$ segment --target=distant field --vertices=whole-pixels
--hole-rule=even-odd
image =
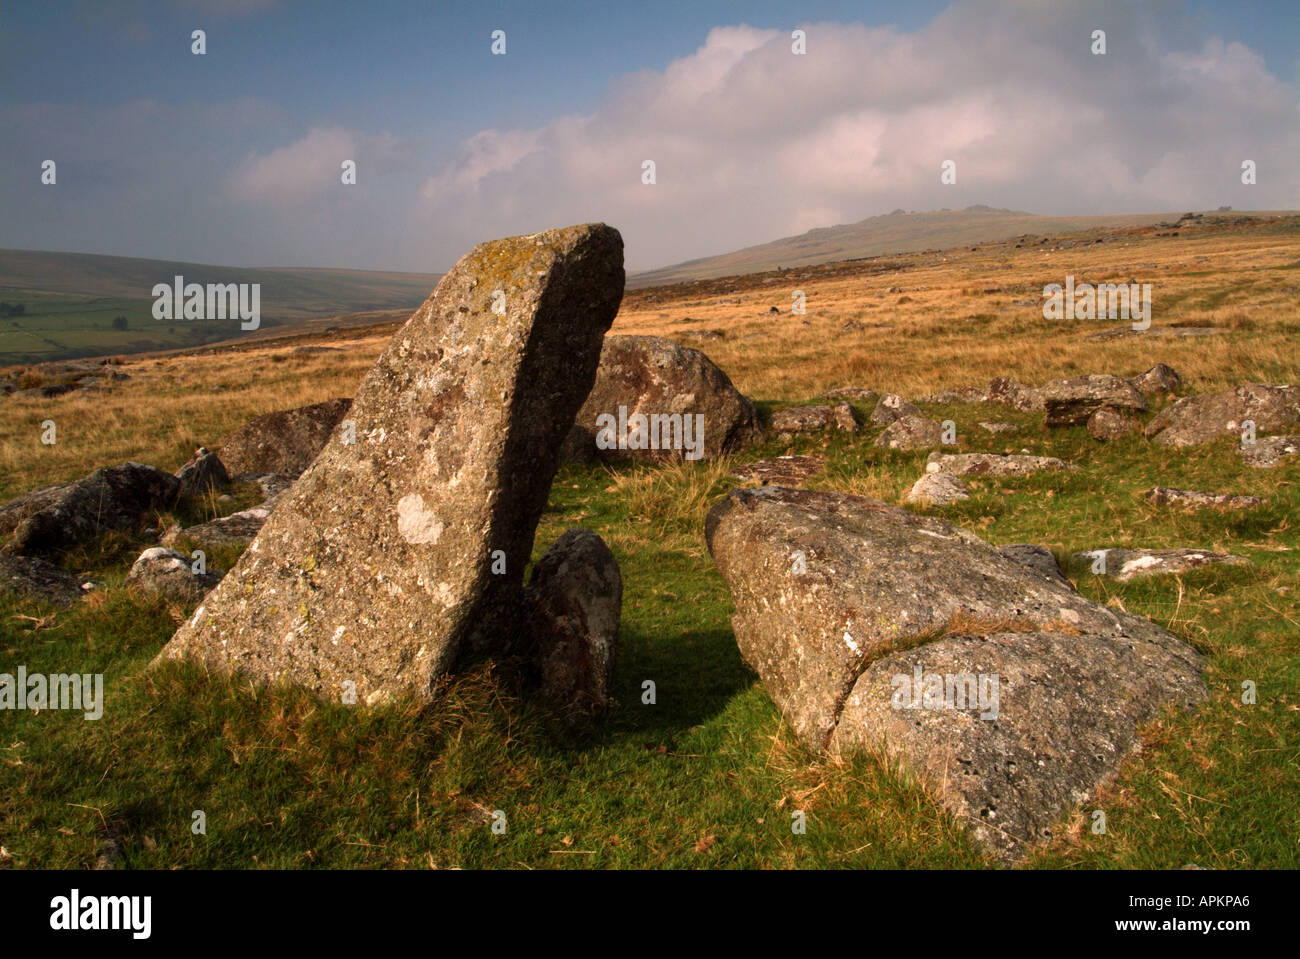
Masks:
[[[152,315],[154,285],[182,275],[187,283],[260,283],[262,329],[344,314],[415,308],[430,294],[440,276],[435,274],[316,269],[254,269],[86,254],[0,250],[0,302],[24,304],[24,316],[0,316],[0,366],[118,353],[133,353],[192,347],[240,335],[238,320],[157,321]],[[127,331],[113,329],[114,317],[127,316]]]

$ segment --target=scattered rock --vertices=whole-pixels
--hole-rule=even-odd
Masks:
[[[588,530],[569,529],[552,545],[534,567],[525,594],[525,619],[532,643],[529,656],[537,678],[540,699],[574,729],[584,726],[608,708],[621,614],[622,580],[616,559],[601,538]]]
[[[1193,508],[1221,508],[1244,509],[1256,508],[1263,504],[1262,498],[1254,496],[1242,496],[1163,487],[1156,487],[1145,492],[1144,497],[1154,505],[1164,505],[1183,506]]]
[[[686,417],[690,415],[692,444],[700,444],[698,424],[703,423],[701,459],[710,460],[740,450],[762,438],[754,403],[737,391],[726,374],[703,353],[660,337],[619,335],[605,338],[595,383],[578,414],[576,424],[582,432],[574,433],[566,442],[566,450],[574,460],[587,454],[608,462],[659,462],[684,459],[688,451],[684,447]],[[661,440],[665,432],[671,436],[657,448],[630,449],[637,440],[632,419],[637,413],[647,418],[651,440]],[[617,424],[610,439],[615,448],[600,449],[596,441],[601,428],[597,417],[611,416]],[[626,448],[617,448],[620,435],[630,440]]]
[[[877,426],[886,426],[905,416],[923,417],[920,409],[902,397],[895,394],[885,394],[878,401],[870,417],[870,424]]]
[[[1005,455],[981,453],[945,454],[936,451],[927,458],[926,469],[927,473],[950,473],[958,475],[983,475],[999,477],[1028,475],[1035,472],[1073,470],[1078,469],[1074,465],[1052,457],[1012,454]]]
[[[219,458],[201,446],[177,474],[179,482],[179,498],[202,497],[214,490],[223,490],[229,487],[231,481],[226,469]]]
[[[818,432],[829,430],[833,428],[845,432],[857,432],[860,428],[860,420],[850,404],[844,402],[833,407],[825,405],[794,407],[777,411],[772,415],[771,430],[785,438],[797,433]]]
[[[84,578],[75,575],[44,559],[0,553],[0,590],[64,607],[69,606],[84,595],[87,590],[94,585]]]
[[[1018,427],[1013,424],[999,421],[981,421],[978,425],[989,433],[996,434],[1018,431]]]
[[[875,446],[882,448],[906,450],[926,449],[941,445],[943,432],[939,424],[923,416],[913,415],[905,415],[891,422],[875,441]]]
[[[1132,336],[1154,338],[1180,338],[1205,336],[1226,333],[1225,329],[1213,327],[1177,326],[1152,326],[1146,330],[1134,330],[1131,325],[1086,335],[1085,340],[1106,340]]]
[[[26,495],[41,505],[33,509],[27,504],[11,501],[4,509],[10,518],[22,517],[13,530],[12,551],[29,554],[53,551],[86,542],[109,530],[126,530],[136,525],[148,510],[169,506],[174,503],[179,486],[177,478],[154,467],[129,461],[116,467],[96,470],[82,480],[55,488],[47,487]]]
[[[1137,431],[1141,426],[1141,421],[1132,412],[1104,407],[1091,414],[1086,423],[1087,433],[1093,438],[1102,442],[1108,442]]]
[[[975,839],[1005,859],[1021,854],[1027,844],[1047,839],[1052,822],[1117,770],[1121,761],[1139,745],[1137,729],[1167,704],[1188,705],[1205,698],[1199,654],[1149,620],[1093,603],[1062,582],[1004,556],[985,542],[943,521],[844,493],[767,488],[733,490],[710,511],[706,524],[707,544],[736,604],[732,624],[743,657],[756,671],[796,737],[807,749],[846,753],[884,747],[928,781],[948,808],[968,824]],[[995,701],[944,708],[901,708],[899,676],[909,681],[918,673],[1000,678]],[[991,710],[997,721],[980,721]]]
[[[1209,565],[1251,566],[1250,561],[1236,556],[1195,549],[1136,549],[1111,548],[1075,553],[1075,562],[1086,563],[1096,574],[1110,577],[1122,582],[1141,576],[1181,574]]]
[[[905,497],[905,502],[938,506],[948,505],[970,498],[969,490],[960,479],[950,473],[927,473],[917,480]]]
[[[738,479],[748,481],[756,481],[762,485],[794,486],[801,483],[810,477],[822,471],[826,462],[825,457],[809,455],[794,455],[762,460],[736,467],[729,474]]]
[[[153,547],[142,552],[132,566],[126,582],[149,594],[158,594],[187,607],[197,603],[225,576],[223,571],[209,570],[201,574],[194,573],[190,558],[173,550],[161,547]]]
[[[1010,544],[996,548],[1003,556],[1032,569],[1050,580],[1061,583],[1073,589],[1073,585],[1065,576],[1054,553],[1046,547],[1034,544]]]
[[[338,425],[348,413],[352,403],[352,399],[340,398],[323,403],[271,413],[254,419],[225,437],[217,444],[221,459],[230,474],[253,473],[284,473],[299,476],[320,453]],[[358,433],[357,443],[364,442]]]
[[[878,396],[877,392],[869,389],[857,387],[846,386],[831,390],[823,394],[823,398],[831,400],[851,400],[864,403],[875,401]]]
[[[1225,434],[1240,434],[1245,421],[1252,420],[1258,433],[1283,429],[1300,422],[1300,389],[1287,385],[1245,384],[1234,389],[1214,394],[1201,394],[1183,398],[1161,412],[1146,425],[1145,436],[1162,445],[1184,447],[1207,442]]]
[[[162,545],[170,547],[176,545],[182,538],[199,543],[205,548],[236,543],[248,546],[265,524],[271,513],[271,505],[263,504],[203,523],[184,528],[174,527],[161,538]]]
[[[159,659],[190,656],[261,681],[288,679],[331,699],[353,689],[358,703],[372,704],[406,692],[425,701],[462,653],[505,652],[521,633],[522,576],[556,468],[559,448],[596,376],[603,338],[618,309],[624,283],[621,237],[608,225],[590,224],[483,243],[461,259],[393,338],[360,385],[350,411],[357,442],[348,444],[337,431],[289,492],[283,494],[260,533],[236,565],[169,642]],[[507,314],[492,312],[494,289],[506,292]]]
[[[1253,444],[1243,443],[1238,448],[1238,454],[1247,465],[1256,468],[1272,468],[1281,464],[1283,460],[1300,452],[1300,434],[1259,438]]]
[[[1046,425],[1050,428],[1084,425],[1100,409],[1109,409],[1119,411],[1142,412],[1148,408],[1144,396],[1128,381],[1111,375],[1088,375],[1052,381],[1039,389],[1046,412]]]
[[[1150,396],[1177,392],[1182,386],[1182,378],[1174,369],[1163,363],[1158,363],[1144,373],[1131,379],[1131,383],[1145,396]]]

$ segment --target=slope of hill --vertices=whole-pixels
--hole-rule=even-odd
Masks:
[[[436,285],[439,274],[300,268],[279,269],[227,267],[172,261],[44,251],[0,250],[0,365],[115,353],[130,353],[200,345],[240,334],[238,320],[154,320],[152,288],[158,283],[171,284],[179,274],[187,283],[260,284],[261,329],[325,317],[381,310],[412,309],[419,305]]]
[[[977,205],[958,211],[949,210],[915,213],[899,211],[850,224],[814,229],[798,236],[787,237],[725,254],[690,261],[629,276],[628,287],[641,288],[698,279],[708,279],[875,256],[966,246],[977,243],[1000,241],[1024,235],[1060,234],[1079,231],[1147,226],[1179,220],[1179,213],[1127,214],[1101,216],[1047,216]],[[1239,215],[1273,215],[1260,213]]]

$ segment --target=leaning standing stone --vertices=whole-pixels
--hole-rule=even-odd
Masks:
[[[395,336],[361,384],[349,413],[356,437],[338,430],[291,490],[287,491],[241,560],[163,650],[167,659],[189,655],[258,680],[293,680],[327,696],[373,703],[405,691],[425,699],[467,644],[480,648],[511,644],[515,639],[523,572],[558,461],[559,448],[594,380],[604,334],[617,312],[623,290],[622,241],[617,231],[601,223],[484,243],[460,260]]]

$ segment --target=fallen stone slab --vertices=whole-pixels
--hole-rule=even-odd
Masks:
[[[1300,390],[1293,386],[1252,383],[1214,394],[1201,394],[1183,398],[1161,412],[1147,424],[1144,435],[1161,445],[1184,447],[1208,442],[1222,435],[1243,433],[1245,421],[1252,421],[1258,433],[1283,430],[1300,422]]]
[[[1127,380],[1112,375],[1086,375],[1052,381],[1040,388],[1046,413],[1046,427],[1055,428],[1085,425],[1094,414],[1103,409],[1139,413],[1147,410],[1146,398]]]
[[[25,598],[33,599],[64,607],[72,605],[95,585],[87,578],[73,574],[46,560],[39,558],[0,553],[0,589]]]
[[[987,802],[972,803],[977,817],[968,819],[957,797],[978,798],[979,783],[997,791],[998,830],[972,834],[998,855],[1010,855],[1045,837],[1044,828],[1113,772],[1138,742],[1135,729],[1167,704],[1186,705],[1205,697],[1199,653],[1147,619],[1096,604],[1034,566],[1009,558],[982,540],[948,523],[850,494],[767,487],[731,491],[707,515],[706,536],[712,556],[732,592],[736,641],[800,743],[812,751],[854,752],[886,743],[920,775],[931,776],[930,751],[972,745],[954,757],[973,761],[970,778],[942,800],[974,828]],[[953,709],[944,721],[920,723],[917,740],[896,729],[898,710],[896,675],[912,678],[918,665],[925,672],[1004,675],[996,721],[979,720],[980,709]],[[1063,700],[1072,708],[1043,710],[1043,704]],[[1011,748],[1015,761],[1007,764],[998,750]]]
[[[1216,508],[1249,509],[1261,506],[1264,501],[1261,497],[1224,494],[1166,487],[1155,487],[1143,493],[1145,499],[1155,505],[1181,506],[1191,508]]]
[[[405,693],[426,700],[461,655],[508,651],[519,635],[523,575],[558,462],[559,448],[595,379],[604,335],[619,308],[624,282],[621,236],[601,223],[482,243],[459,261],[395,336],[360,384],[348,416],[355,424],[355,443],[335,430],[324,449],[275,508],[241,559],[170,641],[159,658],[190,657],[262,681],[289,680],[330,698],[353,689],[357,702],[371,704]]]
[[[130,569],[126,582],[147,594],[160,595],[186,606],[197,604],[224,576],[224,571],[207,570],[202,573],[195,573],[190,558],[173,550],[161,547],[153,547],[142,552]]]
[[[176,499],[180,484],[176,477],[154,467],[134,462],[128,462],[115,467],[96,470],[80,481],[56,487],[46,487],[31,494],[33,502],[7,504],[6,511],[11,519],[17,519],[12,536],[11,551],[23,554],[50,552],[87,542],[107,531],[131,529],[149,510],[170,507]]]
[[[536,676],[538,698],[572,728],[581,729],[607,710],[610,700],[621,614],[622,580],[616,559],[602,539],[592,531],[574,529],[566,531],[534,566],[525,595],[525,624],[532,642],[528,657]]]
[[[791,455],[762,460],[740,466],[731,471],[730,475],[740,480],[755,481],[763,485],[777,485],[788,486],[800,483],[823,470],[827,461],[824,457],[812,455]]]
[[[926,469],[927,473],[951,473],[956,475],[1005,477],[1027,475],[1038,472],[1070,471],[1077,470],[1076,466],[1056,458],[1017,454],[999,454],[979,453],[945,454],[936,451],[927,458]]]
[[[296,476],[301,474],[319,454],[351,407],[352,399],[338,398],[326,402],[293,409],[273,412],[256,418],[221,439],[217,445],[221,459],[230,475],[246,473],[283,473]]]
[[[739,392],[726,374],[703,353],[661,337],[620,335],[604,339],[596,380],[577,415],[575,426],[565,444],[565,458],[583,461],[594,458],[606,462],[664,462],[684,460],[712,460],[744,448],[762,439],[754,402]]]
[[[983,429],[990,433],[995,434],[1014,432],[1018,431],[1017,425],[999,421],[980,421],[978,425]]]
[[[877,426],[886,426],[905,416],[923,417],[921,410],[914,404],[895,394],[885,394],[879,399],[870,417],[870,424]]]
[[[1100,785],[1113,779],[1121,762],[1141,746],[1140,728],[1167,707],[1190,708],[1205,698],[1198,658],[1171,638],[1155,642],[1100,635],[1040,631],[947,636],[935,642],[876,660],[860,675],[847,697],[829,749],[834,753],[881,752],[911,769],[980,846],[1008,864],[1022,857],[1032,846],[1056,839],[1055,825],[1069,809],[1088,800]]]
[[[1152,326],[1145,330],[1134,330],[1131,325],[1086,335],[1083,339],[1096,341],[1130,337],[1144,337],[1153,339],[1199,337],[1226,333],[1230,331],[1223,328],[1196,326]]]
[[[959,478],[949,473],[927,473],[914,483],[905,498],[905,502],[925,505],[942,506],[969,499],[970,495],[968,488]]]
[[[942,445],[943,431],[941,425],[923,416],[905,415],[895,420],[886,427],[877,438],[874,445],[880,448],[907,450],[926,449]]]
[[[1252,566],[1250,561],[1241,557],[1204,550],[1182,548],[1168,549],[1141,549],[1107,548],[1075,553],[1073,559],[1079,563],[1086,563],[1095,575],[1107,576],[1122,582],[1138,577],[1157,575],[1178,575],[1211,565]]]
[[[1300,453],[1300,434],[1259,438],[1253,443],[1243,443],[1238,448],[1238,453],[1246,465],[1256,468],[1274,468],[1290,457]]]

